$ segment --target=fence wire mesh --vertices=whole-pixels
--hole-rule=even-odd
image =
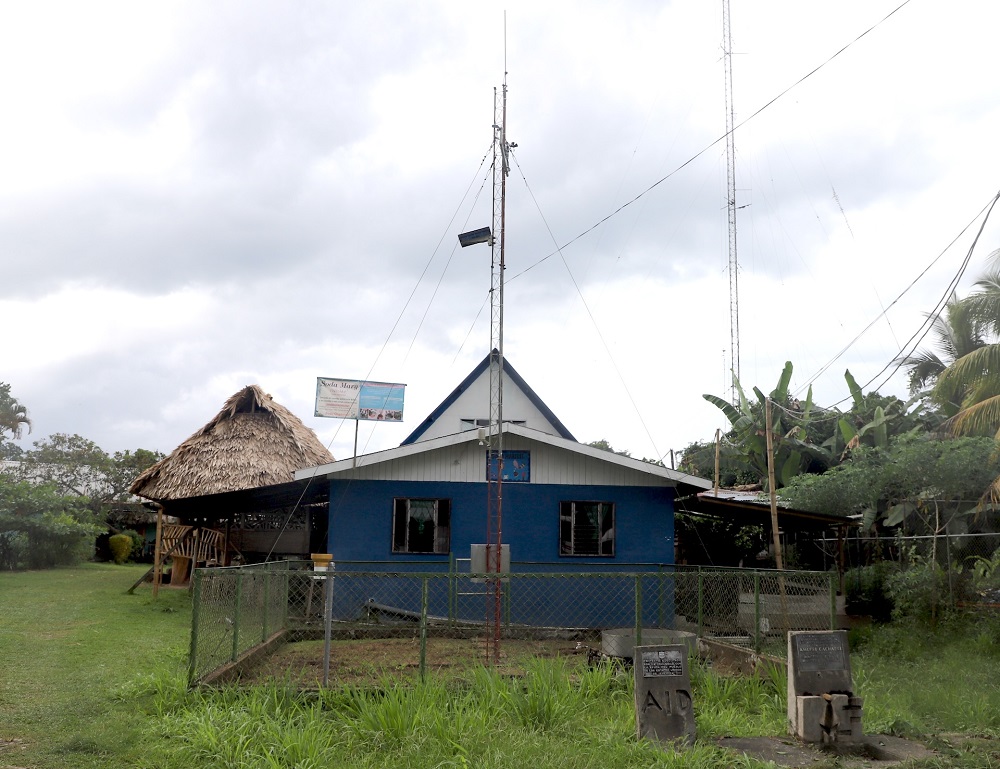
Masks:
[[[758,650],[783,654],[787,630],[828,629],[837,626],[837,575],[832,572],[787,572],[686,568],[664,565],[623,565],[585,572],[560,571],[556,564],[527,564],[500,578],[461,571],[462,563],[446,565],[447,572],[376,571],[373,564],[338,564],[335,571],[313,572],[310,562],[284,562],[250,566],[196,570],[189,678],[192,684],[227,666],[238,665],[277,634],[288,640],[329,638],[350,639],[406,637],[457,638],[482,636],[500,591],[502,639],[561,638],[600,644],[601,630],[624,629],[639,635],[646,629],[682,630]]]
[[[897,562],[904,568],[927,563],[935,563],[943,569],[967,568],[980,559],[990,560],[1000,555],[1000,532],[950,533],[946,529],[939,534],[902,536],[896,535],[876,537],[856,532],[842,543],[833,538],[823,538],[815,540],[815,546],[834,557],[839,547],[843,547],[845,560],[848,566],[861,566],[880,561]]]

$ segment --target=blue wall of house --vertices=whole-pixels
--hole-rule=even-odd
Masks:
[[[568,569],[587,570],[594,562],[631,564],[642,563],[672,564],[674,555],[673,498],[672,488],[525,484],[509,483],[503,485],[503,541],[510,544],[512,562],[559,563]],[[398,563],[423,563],[429,571],[434,562],[443,560],[441,555],[393,553],[391,548],[393,500],[397,498],[446,498],[451,500],[451,550],[456,558],[469,558],[470,545],[486,541],[487,483],[412,482],[408,481],[331,481],[328,547],[335,561],[390,561]],[[615,502],[616,553],[614,557],[559,556],[559,502],[572,500],[605,501]]]
[[[643,620],[647,626],[670,626],[673,616],[673,584],[657,572],[656,564],[673,564],[673,488],[524,484],[509,483],[503,485],[504,541],[511,546],[512,572],[548,572],[641,571],[653,573],[640,579]],[[328,551],[333,554],[338,574],[335,614],[344,618],[356,617],[367,601],[411,611],[420,610],[421,581],[417,579],[349,576],[349,572],[448,572],[447,555],[393,553],[391,547],[394,498],[446,498],[451,500],[451,551],[456,559],[469,558],[471,544],[485,542],[487,484],[396,481],[331,481]],[[635,578],[609,575],[601,578],[512,578],[504,617],[512,623],[569,627],[600,627],[631,626],[634,622]],[[573,500],[615,502],[615,557],[559,556],[559,502]],[[430,580],[430,614],[473,620],[483,617],[487,586],[461,577]]]

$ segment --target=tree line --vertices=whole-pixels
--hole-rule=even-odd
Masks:
[[[145,469],[163,457],[160,452],[141,449],[108,453],[83,436],[58,433],[33,443],[33,448],[25,450],[12,442],[30,432],[32,424],[27,408],[12,395],[10,384],[0,382],[0,543],[0,569],[43,568],[75,563],[93,556],[97,537],[109,530],[109,517],[117,506],[136,503],[128,491],[133,480]]]
[[[1000,264],[1000,251],[992,253],[987,268],[964,299],[953,294],[929,326],[933,345],[895,361],[908,373],[909,400],[863,391],[849,371],[844,374],[850,405],[844,409],[821,407],[813,402],[811,387],[801,399],[790,392],[793,364],[787,362],[774,387],[766,393],[754,386],[750,394],[735,380],[733,401],[712,394],[702,396],[725,413],[730,427],[720,439],[695,442],[684,449],[680,469],[710,479],[715,478],[717,449],[720,486],[768,489],[766,436],[769,429],[774,443],[775,486],[784,504],[831,515],[859,516],[865,532],[903,528],[911,534],[961,534],[976,528],[996,530],[1000,488]],[[766,424],[765,401],[772,401],[771,424]]]

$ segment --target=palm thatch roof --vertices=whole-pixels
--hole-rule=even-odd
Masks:
[[[219,413],[166,457],[139,475],[130,488],[131,493],[156,501],[174,500],[255,488],[290,482],[296,469],[333,462],[333,458],[314,433],[286,408],[276,402],[257,385],[250,385],[229,398]]]

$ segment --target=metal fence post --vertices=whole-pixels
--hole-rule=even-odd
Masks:
[[[241,569],[237,572],[236,579],[236,593],[235,608],[233,620],[233,636],[231,661],[235,663],[239,655],[239,639],[242,608],[243,574],[243,570]]]
[[[448,584],[448,616],[449,624],[454,625],[457,615],[457,575],[456,577],[457,567],[455,557],[453,553],[449,553]]]
[[[753,574],[754,596],[754,651],[759,653],[760,649],[760,627],[761,623],[760,608],[759,572],[755,570]]]
[[[202,582],[203,576],[201,572],[196,569],[193,575],[192,616],[192,622],[189,653],[187,681],[189,688],[193,685],[196,678],[198,661],[197,656],[199,633],[199,622],[201,611]]]
[[[837,607],[836,574],[832,572],[830,574],[830,630],[837,630]]]
[[[428,618],[429,590],[428,578],[426,576],[422,578],[422,590],[420,624],[420,642],[419,673],[421,681],[425,681],[426,671],[427,622]]]
[[[702,637],[703,633],[703,616],[704,594],[704,576],[701,568],[699,565],[697,579],[697,633],[698,637]]]
[[[264,582],[263,587],[263,609],[262,626],[261,643],[266,643],[268,636],[269,619],[270,607],[270,592],[271,572],[269,568],[265,568],[263,575]]]
[[[636,574],[634,578],[635,582],[635,597],[634,601],[635,605],[635,646],[641,645],[642,641],[642,605],[641,582],[641,575]]]
[[[281,586],[283,595],[280,616],[281,629],[288,631],[289,624],[288,622],[289,614],[290,592],[291,585],[290,572],[290,564],[286,563],[281,570]]]
[[[333,601],[333,571],[328,567],[327,571],[321,573],[323,581],[323,609],[324,645],[323,687],[327,689],[329,685],[330,671],[330,658],[332,650],[332,623]],[[310,575],[311,581],[316,579],[315,575]]]

